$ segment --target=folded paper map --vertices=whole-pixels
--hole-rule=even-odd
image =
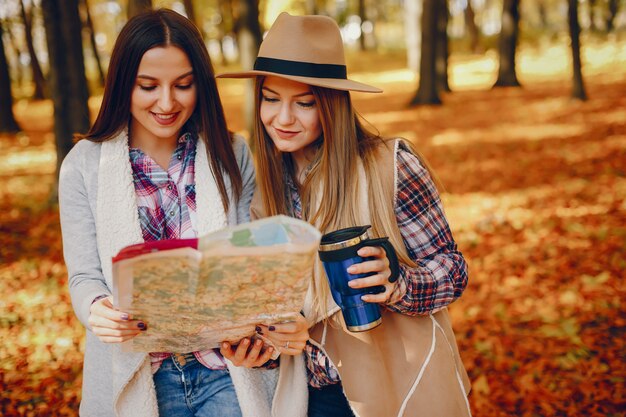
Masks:
[[[123,349],[127,351],[166,352],[190,352],[217,347],[221,341],[238,342],[241,338],[253,335],[256,324],[268,324],[294,320],[302,308],[321,235],[314,227],[305,222],[285,216],[276,216],[228,228],[196,239],[165,240],[134,245],[122,249],[113,260],[113,293],[116,307],[147,323],[147,330],[123,344]]]

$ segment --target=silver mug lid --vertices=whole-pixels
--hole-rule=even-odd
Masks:
[[[349,233],[354,229],[353,232],[358,234],[355,236],[353,235],[344,240],[325,243],[320,244],[319,249],[320,252],[327,252],[337,250],[354,246],[369,238],[368,230],[371,226],[367,226],[360,226],[342,229],[328,234],[322,237],[322,242],[325,237],[331,237],[336,234]]]

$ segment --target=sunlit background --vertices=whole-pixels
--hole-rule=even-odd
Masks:
[[[502,0],[471,0],[459,0],[449,1],[449,54],[448,77],[451,92],[440,91],[441,105],[408,106],[419,86],[421,0],[366,0],[362,11],[357,0],[262,1],[258,2],[259,21],[264,32],[280,12],[326,14],[336,19],[343,32],[351,78],[384,88],[383,95],[352,94],[358,111],[385,136],[401,136],[413,141],[429,161],[443,184],[442,195],[454,235],[470,266],[470,282],[464,296],[450,308],[461,352],[474,386],[470,399],[474,416],[623,416],[625,364],[626,192],[626,0],[586,0],[578,2],[583,80],[588,100],[572,99],[572,64],[566,0],[526,0],[520,3],[520,32],[516,53],[516,75],[522,87],[492,88],[499,74],[498,38],[502,24]],[[0,0],[4,47],[12,83],[13,112],[21,132],[0,135],[0,416],[76,416],[80,393],[84,330],[74,317],[69,298],[54,191],[56,158],[52,99],[33,99],[35,90],[21,4],[30,17],[33,47],[45,76],[49,63],[40,1]],[[80,1],[83,18],[88,5],[96,48],[91,47],[89,28],[83,28],[83,42],[92,118],[99,107],[102,92],[96,55],[105,71],[116,34],[126,21],[128,4],[124,1]],[[243,0],[221,1],[193,0],[194,19],[201,28],[217,73],[242,67],[234,21]],[[238,80],[218,80],[230,128],[248,137],[244,115],[246,82]],[[187,15],[184,1],[153,1],[154,7],[168,7]]]

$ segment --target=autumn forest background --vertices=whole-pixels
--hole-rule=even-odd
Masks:
[[[217,72],[250,66],[263,33],[280,12],[327,14],[336,19],[343,32],[351,78],[384,88],[383,95],[352,94],[358,111],[385,136],[404,136],[421,150],[441,179],[443,200],[456,239],[470,266],[470,282],[463,296],[450,307],[461,353],[473,384],[470,402],[474,416],[625,416],[626,242],[626,0],[183,0],[0,0],[0,294],[0,416],[77,416],[80,393],[84,330],[72,312],[63,260],[56,194],[57,165],[72,145],[71,133],[87,130],[99,107],[108,59],[117,33],[128,17],[148,7],[170,7],[190,17],[201,28]],[[235,80],[218,81],[230,128],[248,137],[248,84]]]

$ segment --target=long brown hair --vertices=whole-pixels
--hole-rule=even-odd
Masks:
[[[75,135],[75,139],[86,139],[96,142],[103,142],[112,139],[129,125],[131,94],[135,84],[139,65],[145,52],[156,47],[175,46],[185,52],[192,65],[194,80],[197,87],[197,104],[184,129],[197,135],[206,145],[209,163],[217,183],[225,210],[229,209],[229,199],[224,179],[224,173],[230,178],[234,197],[238,200],[242,191],[242,179],[232,145],[232,135],[228,130],[215,79],[214,71],[205,45],[198,29],[190,20],[171,10],[161,9],[146,12],[131,18],[122,29],[116,41],[111,57],[107,75],[102,103],[94,124],[86,135]]]
[[[381,181],[381,171],[390,167],[379,167],[377,156],[382,147],[390,146],[379,134],[365,127],[364,122],[353,108],[349,92],[314,86],[310,86],[318,109],[323,134],[314,144],[317,148],[308,172],[302,183],[297,182],[294,164],[290,154],[278,151],[264,128],[259,116],[264,77],[257,77],[255,87],[255,122],[253,138],[256,150],[257,184],[265,215],[290,214],[285,178],[289,175],[298,187],[302,203],[302,217],[324,233],[346,227],[359,225],[363,210],[359,201],[359,186],[358,159],[362,161],[367,183],[367,197],[371,226],[371,235],[375,237],[388,236],[397,251],[400,262],[411,266],[415,265],[408,255],[396,223],[392,192]],[[326,310],[326,301],[329,290],[325,279],[315,278],[313,284],[315,298],[314,306],[322,315]],[[323,203],[319,200],[323,195]]]

